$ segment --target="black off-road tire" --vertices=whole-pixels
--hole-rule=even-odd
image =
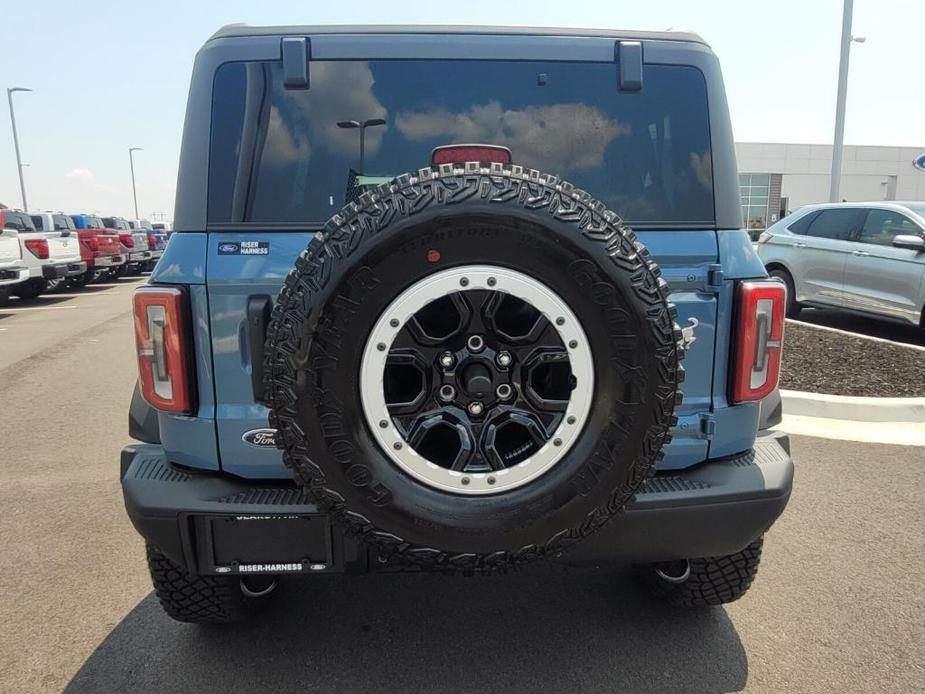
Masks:
[[[182,567],[175,564],[152,545],[146,544],[148,567],[158,600],[166,613],[176,621],[201,624],[222,624],[242,621],[249,618],[266,606],[275,593],[254,597],[247,596],[242,592],[239,576],[193,576]]]
[[[558,555],[609,522],[652,473],[674,422],[683,374],[675,309],[668,301],[668,286],[646,249],[619,217],[590,195],[555,177],[517,166],[467,163],[422,169],[366,192],[329,220],[324,229],[298,257],[274,306],[266,340],[265,388],[270,424],[279,431],[277,443],[298,480],[339,525],[374,546],[382,557],[431,569],[476,572],[500,571],[531,560]],[[370,329],[389,303],[409,285],[436,271],[472,264],[494,264],[523,272],[543,281],[567,303],[587,332],[594,355],[595,400],[580,436],[553,469],[524,486],[495,495],[461,496],[426,486],[402,471],[384,454],[370,432],[359,402],[359,366]]]
[[[794,282],[788,271],[780,268],[775,268],[769,271],[769,275],[772,279],[776,279],[785,284],[787,291],[786,307],[785,314],[787,318],[797,318],[802,310],[802,306],[796,301]]]
[[[88,285],[92,281],[94,270],[89,269],[84,272],[69,279],[69,285],[74,288],[82,288]]]
[[[758,571],[763,543],[763,536],[739,552],[726,556],[702,558],[689,560],[689,576],[682,582],[674,583],[666,580],[655,571],[660,568],[667,575],[681,577],[685,568],[684,561],[661,565],[655,564],[636,566],[637,577],[648,592],[656,599],[675,606],[714,606],[732,602],[743,596],[750,587]]]
[[[11,293],[21,299],[29,300],[37,298],[46,291],[46,281],[43,279],[30,279],[13,286]]]

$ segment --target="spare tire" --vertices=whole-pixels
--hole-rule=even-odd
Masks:
[[[489,571],[560,553],[605,524],[647,480],[669,438],[682,377],[680,337],[667,286],[651,256],[621,219],[593,197],[556,177],[513,165],[466,163],[421,169],[370,190],[335,214],[295,263],[275,304],[266,342],[265,393],[286,465],[333,519],[377,548],[381,557],[441,569]]]

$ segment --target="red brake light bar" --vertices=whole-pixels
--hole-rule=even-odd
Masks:
[[[786,286],[778,281],[745,281],[737,286],[737,311],[731,400],[737,403],[759,400],[771,393],[778,386],[784,333],[784,322],[786,299]]]
[[[478,144],[459,144],[436,147],[432,152],[431,165],[435,167],[442,164],[471,162],[511,164],[512,160],[511,149],[501,146]]]
[[[183,414],[192,412],[192,381],[188,355],[186,299],[182,291],[175,287],[148,286],[137,289],[133,298],[135,331],[141,392],[145,400],[158,410]]]

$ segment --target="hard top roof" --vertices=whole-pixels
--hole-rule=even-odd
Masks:
[[[254,26],[245,24],[230,24],[219,29],[209,40],[232,37],[279,35],[334,34],[466,34],[493,35],[595,37],[636,40],[657,40],[691,42],[708,46],[707,42],[696,33],[676,30],[653,31],[621,30],[593,28],[567,28],[545,27],[458,25],[306,25]]]

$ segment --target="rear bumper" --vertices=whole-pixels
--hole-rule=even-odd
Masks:
[[[69,273],[68,270],[68,264],[61,263],[63,264],[50,264],[42,266],[42,275],[44,279],[57,279],[67,277]]]
[[[146,251],[140,251],[132,252],[128,254],[128,262],[136,263],[137,262],[143,262],[151,259],[152,256],[150,251],[144,250]]]
[[[29,279],[29,268],[4,268],[0,270],[0,286],[16,284]]]
[[[86,272],[87,268],[87,262],[76,262],[74,263],[69,263],[67,266],[67,276],[75,276],[80,275]]]
[[[125,257],[119,253],[114,255],[100,255],[96,256],[90,261],[89,266],[96,269],[113,267],[122,265],[126,262]]]
[[[656,475],[612,522],[558,559],[566,564],[589,564],[645,562],[722,555],[737,552],[762,535],[784,510],[791,492],[794,468],[786,435],[768,433],[759,437],[753,450],[724,460],[708,461],[691,469]],[[294,572],[364,570],[378,566],[376,558],[332,527],[316,505],[291,482],[252,481],[217,473],[190,473],[167,464],[162,447],[155,444],[134,444],[123,449],[121,463],[122,488],[127,512],[138,532],[172,559],[195,573],[229,572],[228,567],[216,568],[211,527],[216,517],[235,521],[280,519],[297,516],[316,521],[313,527],[326,534],[327,555],[295,564],[285,551],[274,559]],[[242,547],[238,560],[246,566],[250,549]],[[271,531],[272,522],[258,525]]]

